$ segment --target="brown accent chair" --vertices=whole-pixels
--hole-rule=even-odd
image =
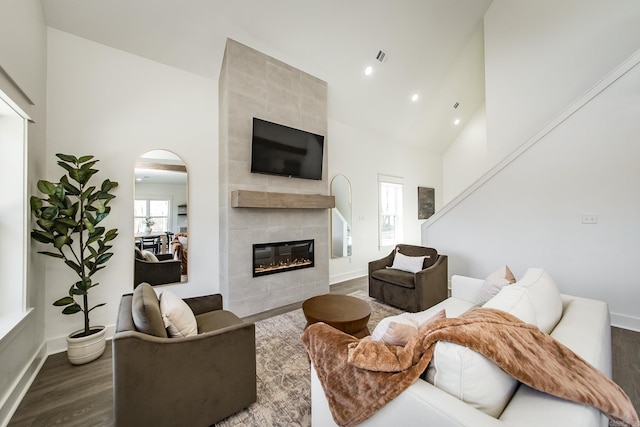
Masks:
[[[369,296],[409,312],[423,311],[444,300],[448,297],[448,260],[446,255],[438,254],[436,249],[419,246],[398,244],[388,256],[379,260],[373,261],[368,264],[369,280]],[[395,269],[387,268],[393,265],[396,250],[407,256],[426,256],[423,265],[423,270],[416,273],[412,273]]]
[[[122,296],[112,345],[113,359],[114,417],[116,427],[139,426],[209,426],[241,410],[256,401],[256,369],[255,324],[244,322],[231,312],[222,309],[222,296],[218,294],[184,299],[195,315],[199,333],[194,336],[175,338],[168,337],[161,314],[159,301],[152,287],[142,283],[133,293]]]
[[[148,283],[154,286],[172,283],[177,283],[181,282],[181,261],[173,259],[171,254],[158,254],[154,256],[158,259],[158,262],[146,260],[141,251],[135,248],[134,273],[134,290],[140,283]]]

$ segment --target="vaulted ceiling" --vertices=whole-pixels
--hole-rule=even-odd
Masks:
[[[484,73],[482,31],[482,19],[492,0],[168,0],[43,0],[48,25],[59,30],[212,79],[218,80],[226,37],[231,38],[326,81],[329,89],[329,118],[379,134],[393,142],[411,144],[442,153],[471,116],[484,101]],[[380,49],[388,55],[383,64],[375,59]],[[363,71],[368,64],[374,67],[372,75],[366,78]],[[463,119],[459,127],[452,124],[455,117]],[[410,98],[416,92],[419,100],[413,103]],[[452,108],[455,101],[461,103],[457,109]]]

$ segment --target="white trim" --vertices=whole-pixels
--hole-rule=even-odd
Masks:
[[[358,270],[340,274],[336,275],[330,277],[330,286],[336,284],[346,281],[363,277],[365,277],[369,274],[367,269],[361,269],[363,270]]]
[[[67,348],[67,343],[66,339],[67,335],[63,335],[65,336],[61,336],[49,339],[46,341],[47,351],[47,355],[51,355],[66,352]],[[111,340],[115,332],[115,324],[110,325],[106,326],[105,339],[107,340]]]
[[[25,120],[34,122],[33,121],[28,114],[23,111],[6,93],[1,90],[0,91],[0,99],[3,101],[20,116]]]
[[[383,182],[397,184],[401,184],[401,186],[404,182],[404,178],[402,177],[383,174],[382,173],[378,173],[378,182]]]
[[[585,106],[592,100],[632,69],[640,63],[640,50],[638,50],[599,81],[554,118],[536,132],[521,145],[503,159],[472,184],[423,223],[422,228],[423,233],[430,226],[436,222],[477,190],[484,185],[511,163],[546,136],[565,121]]]
[[[614,313],[610,313],[612,326],[634,331],[640,332],[640,318],[629,316]]]
[[[45,343],[43,342],[34,354],[29,362],[15,380],[7,392],[3,397],[3,400],[0,404],[0,425],[5,426],[7,425],[38,374],[47,358],[45,348]]]

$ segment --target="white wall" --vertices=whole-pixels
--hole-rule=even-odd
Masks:
[[[640,3],[636,0],[535,0],[494,0],[485,16],[485,51],[486,97],[489,168],[496,164],[587,90],[597,81],[640,47]]]
[[[417,186],[436,188],[436,210],[442,206],[442,168],[440,156],[414,147],[403,145],[397,141],[390,141],[380,135],[352,127],[329,117],[329,178],[341,173],[350,179],[352,187],[352,227],[353,245],[351,257],[330,259],[330,283],[334,283],[366,275],[368,262],[385,256],[392,250],[391,246],[378,249],[378,173],[404,178],[403,204],[404,218],[404,243],[413,244],[420,244],[420,227],[424,220],[418,220]]]
[[[640,82],[640,66],[636,66],[621,77],[602,92],[572,114],[559,115],[563,120],[536,143],[478,188],[423,228],[423,242],[449,254],[449,274],[463,274],[483,278],[506,262],[519,278],[529,266],[545,268],[557,282],[562,292],[605,300],[610,306],[613,324],[640,331],[640,310],[635,302],[640,296],[635,261],[640,255],[637,243],[640,233],[636,220],[640,205],[640,169],[636,166],[640,153],[636,138],[640,131]],[[492,4],[491,17],[485,22],[486,40],[487,81],[496,83],[487,87],[487,127],[512,132],[514,123],[534,129],[529,117],[516,108],[505,123],[504,116],[492,116],[488,101],[507,106],[523,85],[539,88],[548,82],[544,72],[537,77],[525,70],[540,58],[540,70],[550,66],[542,60],[567,43],[565,38],[574,39],[576,29],[588,26],[574,21],[578,16],[593,25],[591,13],[592,2],[584,2],[585,11],[577,7],[572,13],[560,14],[569,22],[555,21],[552,26],[546,13],[531,11],[527,29],[537,28],[546,43],[535,40],[535,32],[529,33],[530,41],[511,46],[512,51],[496,49],[493,43],[503,46],[513,32],[520,34],[518,12],[508,23],[496,20],[498,16],[507,17],[500,6],[512,11],[511,3],[498,0]],[[590,87],[596,87],[605,70],[612,70],[621,64],[610,64],[611,56],[596,49],[600,45],[615,44],[620,34],[614,31],[609,38],[602,41],[582,60],[585,75],[591,76]],[[551,112],[568,108],[570,103],[553,97],[547,100],[531,95],[529,100],[541,113],[546,105]],[[571,88],[575,79],[583,80],[584,76],[557,70],[555,89]],[[599,15],[594,31],[604,38],[599,29],[620,21],[618,11]],[[589,225],[580,223],[582,213],[597,213],[599,223]],[[498,85],[493,71],[504,76],[515,74]],[[627,15],[638,16],[640,3],[634,9],[626,8]],[[488,144],[493,144],[496,136],[489,131]],[[640,62],[640,52],[629,63]],[[570,98],[568,92],[561,91],[564,98]],[[639,38],[627,33],[636,43]]]
[[[487,147],[486,124],[486,112],[483,104],[472,117],[468,123],[444,154],[442,159],[443,169],[443,204],[448,203],[485,173],[487,169]]]
[[[45,152],[46,106],[46,30],[43,10],[39,0],[0,0],[0,66],[9,77],[0,72],[0,89],[12,99],[34,122],[28,126],[28,155],[27,178],[29,194],[34,191],[37,178],[42,175]],[[31,243],[28,239],[26,305],[33,309],[14,330],[0,340],[0,425],[4,425],[14,410],[45,356],[44,339],[44,273],[42,256],[31,252]]]
[[[58,180],[61,171],[52,155],[58,152],[80,155],[92,154],[99,158],[97,180],[108,178],[119,182],[107,226],[118,228],[120,233],[114,244],[114,255],[106,269],[99,273],[100,286],[92,290],[90,297],[94,302],[107,302],[106,306],[92,312],[92,324],[114,325],[121,295],[132,291],[133,261],[130,250],[133,230],[134,166],[140,154],[153,149],[165,149],[174,152],[184,160],[189,172],[189,191],[190,271],[188,284],[164,286],[182,297],[218,292],[218,201],[217,82],[49,28],[48,83],[48,138],[47,177]],[[52,351],[65,349],[62,338],[82,325],[80,317],[63,315],[48,303],[65,294],[73,278],[68,268],[51,259],[47,264],[46,305],[46,338],[52,340]]]

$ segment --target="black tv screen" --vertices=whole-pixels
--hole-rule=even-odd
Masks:
[[[315,134],[259,119],[254,117],[253,124],[251,164],[251,172],[318,180],[322,180],[323,149],[324,136]]]

